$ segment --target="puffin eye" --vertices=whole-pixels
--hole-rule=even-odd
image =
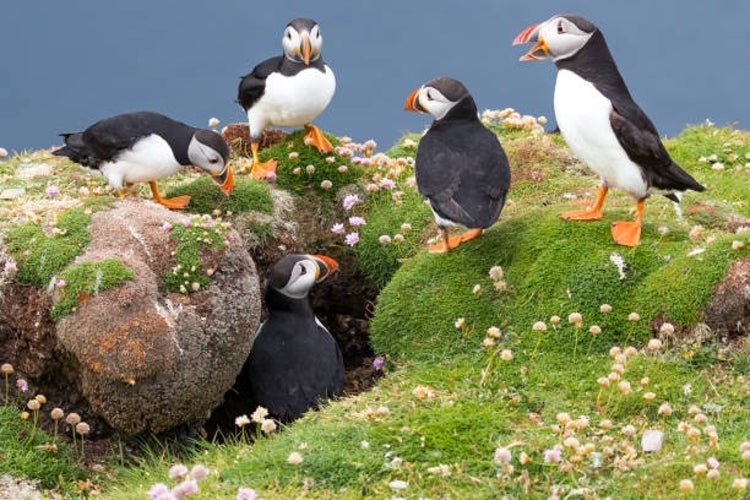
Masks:
[[[209,158],[209,163],[214,164],[218,163],[218,158],[211,158],[210,160]]]
[[[300,276],[305,275],[307,272],[306,266],[302,265],[300,267]]]
[[[563,26],[562,21],[558,21],[557,29],[557,33],[560,34],[564,34],[565,32],[565,30]]]
[[[291,32],[288,31],[286,35],[287,39],[291,40],[292,38]]]
[[[429,90],[428,90],[426,94],[427,99],[429,100],[433,100],[433,99]]]

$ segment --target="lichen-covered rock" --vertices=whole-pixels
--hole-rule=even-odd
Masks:
[[[259,282],[255,266],[236,231],[224,229],[224,248],[197,245],[201,269],[184,270],[187,274],[205,271],[210,283],[189,294],[165,292],[164,277],[175,270],[174,251],[178,244],[171,236],[169,226],[201,225],[186,214],[171,212],[158,205],[134,201],[121,201],[110,211],[96,213],[92,219],[90,247],[72,264],[118,257],[133,272],[135,278],[107,291],[83,297],[74,312],[58,323],[57,333],[61,348],[74,357],[79,365],[78,382],[91,407],[114,428],[125,433],[159,432],[204,418],[220,402],[225,391],[231,387],[247,356],[260,319],[261,301]]]
[[[716,289],[713,297],[706,310],[706,322],[712,330],[731,336],[745,335],[750,327],[750,259],[746,258],[734,262],[730,267],[724,280]]]

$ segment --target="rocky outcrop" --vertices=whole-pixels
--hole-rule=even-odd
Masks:
[[[133,271],[135,278],[113,289],[82,299],[75,311],[57,324],[58,347],[78,362],[76,381],[94,411],[115,429],[128,434],[162,431],[207,417],[233,383],[247,356],[260,320],[261,302],[259,281],[255,265],[243,246],[240,236],[232,230],[224,231],[225,248],[200,248],[201,265],[210,275],[209,285],[189,294],[165,292],[162,286],[164,276],[175,268],[174,251],[177,244],[170,235],[168,227],[188,223],[188,215],[169,211],[155,204],[136,201],[119,201],[113,210],[94,214],[90,231],[93,242],[76,262],[118,258]]]

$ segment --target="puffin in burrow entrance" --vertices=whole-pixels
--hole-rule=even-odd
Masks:
[[[535,43],[520,61],[532,61],[551,58],[558,68],[554,97],[554,108],[559,129],[573,153],[601,177],[597,200],[591,209],[580,211],[565,212],[559,216],[568,220],[597,220],[602,217],[601,208],[609,187],[619,188],[630,194],[637,202],[635,222],[616,221],[612,224],[611,231],[616,244],[633,247],[639,243],[645,199],[652,193],[661,194],[678,203],[681,193],[687,190],[704,191],[705,188],[673,161],[664,147],[652,122],[631,97],[600,30],[584,18],[574,15],[557,15],[544,22],[526,28],[514,40],[512,44]]]
[[[286,26],[282,40],[283,54],[266,60],[255,66],[249,74],[243,76],[239,85],[237,101],[247,113],[253,160],[251,174],[253,178],[261,179],[276,171],[277,162],[274,158],[261,164],[257,154],[263,130],[269,125],[284,127],[297,127],[303,125],[308,131],[304,143],[315,147],[322,153],[328,153],[334,148],[321,131],[310,122],[328,106],[335,92],[336,82],[333,72],[322,60],[322,34],[316,21],[306,18],[296,18]]]
[[[497,136],[480,123],[474,100],[462,83],[452,78],[442,77],[430,81],[413,91],[406,100],[405,110],[432,114],[435,120],[419,142],[415,165],[417,187],[420,193],[427,198],[443,240],[429,249],[429,253],[442,253],[450,251],[463,243],[479,236],[497,220],[503,207],[510,183],[510,170],[507,158]],[[450,238],[448,227],[461,224],[470,230]]]
[[[251,411],[257,406],[264,406],[272,416],[283,422],[288,422],[297,418],[324,399],[337,396],[342,393],[344,381],[344,364],[342,354],[334,338],[314,314],[308,298],[308,292],[314,285],[323,281],[338,268],[338,263],[332,258],[321,255],[306,255],[292,254],[284,257],[274,264],[269,272],[265,295],[265,301],[270,316],[259,328],[247,360],[234,387],[248,392],[247,396],[251,403]]]
[[[226,195],[232,194],[233,174],[228,162],[230,150],[223,138],[215,132],[190,126],[155,112],[133,112],[119,115],[98,121],[81,132],[61,134],[66,144],[52,153],[58,156],[65,156],[74,162],[101,173],[122,198],[128,185],[148,181],[155,201],[170,209],[184,209],[190,201],[189,195],[166,199],[162,198],[157,187],[157,180],[177,172],[191,164],[209,172]]]

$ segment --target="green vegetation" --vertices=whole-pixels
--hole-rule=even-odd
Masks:
[[[201,249],[218,249],[225,248],[224,234],[226,230],[222,225],[216,225],[199,219],[195,219],[185,224],[178,224],[171,228],[170,236],[178,242],[173,254],[176,265],[164,278],[163,285],[166,290],[185,294],[204,289],[209,285],[209,276],[202,267],[201,260]]]
[[[56,322],[71,313],[80,302],[134,278],[133,272],[118,259],[106,259],[98,262],[87,262],[65,269],[58,277],[66,284],[58,290],[59,296],[50,312],[52,317]]]
[[[55,233],[51,236],[47,236],[38,225],[31,222],[9,227],[6,237],[9,251],[19,266],[17,278],[19,282],[39,286],[47,286],[53,277],[68,265],[76,257],[82,253],[91,240],[87,230],[92,218],[80,209],[69,209],[59,215],[55,229]]]
[[[237,214],[252,211],[272,214],[273,204],[269,190],[265,183],[257,181],[244,177],[235,177],[234,185],[232,194],[228,198],[208,176],[202,176],[191,182],[171,188],[167,194],[168,198],[184,195],[192,196],[187,210],[192,213],[211,214],[216,210]]]

